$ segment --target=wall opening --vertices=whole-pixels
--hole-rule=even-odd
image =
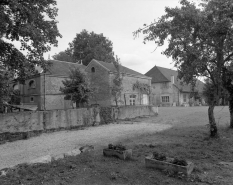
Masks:
[[[36,86],[35,80],[30,80],[29,83],[29,88],[35,88]]]
[[[92,74],[93,73],[95,73],[95,68],[93,66],[91,69]]]

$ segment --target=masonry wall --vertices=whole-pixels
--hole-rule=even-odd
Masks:
[[[135,118],[135,117],[144,116],[153,116],[157,114],[156,109],[152,106],[123,106],[119,108],[118,119]]]
[[[130,105],[130,95],[135,94],[136,96],[136,100],[135,104],[138,105],[140,105],[142,100],[140,99],[142,99],[141,95],[143,95],[139,91],[135,89],[134,91],[133,86],[138,80],[139,83],[148,84],[150,87],[151,85],[151,80],[146,78],[130,75],[123,75],[122,87],[123,89],[121,93],[121,97],[119,103],[119,105]],[[115,75],[116,74],[112,73],[110,75],[110,80],[111,84],[112,84],[114,77],[115,79]],[[111,99],[111,104],[114,105],[116,104],[113,97]],[[149,98],[149,96],[147,97]],[[149,103],[149,99],[148,100]]]
[[[154,83],[153,82],[152,87],[153,103],[151,104],[158,106],[172,106],[174,101],[175,102],[176,102],[178,98],[176,96],[178,92],[174,92],[177,90],[175,88],[174,90],[174,85],[170,82],[165,82],[163,83]],[[169,102],[162,102],[162,96],[169,96]]]
[[[25,132],[35,130],[43,130],[43,113],[41,112],[20,112],[16,113],[0,114],[0,133],[9,132],[13,133],[16,132]]]
[[[101,121],[99,113],[98,108],[83,108],[79,109],[58,110],[46,111],[37,111],[12,113],[4,114],[0,114],[0,134],[5,133],[13,133],[33,131],[42,131],[51,129],[68,128],[76,127],[81,126],[89,126]],[[130,118],[134,118],[139,116],[152,115],[156,115],[156,112],[154,108],[150,106],[123,106],[119,108],[117,117],[113,117],[120,119]]]
[[[94,93],[92,98],[91,98],[89,103],[92,104],[98,104],[102,106],[107,106],[111,105],[111,95],[110,84],[109,71],[102,66],[100,66],[100,64],[93,62],[88,65],[88,68],[86,68],[86,72],[88,76],[90,83],[91,87],[95,89],[95,93]]]
[[[21,96],[21,103],[26,104],[39,105],[40,99],[40,92],[41,88],[40,81],[40,75],[36,75],[31,78],[26,80],[25,83],[26,84],[20,84],[19,87],[20,92]],[[33,80],[35,85],[32,87],[29,86],[29,83]],[[33,101],[30,100],[34,99],[33,100]]]
[[[60,87],[62,87],[64,86],[62,81],[63,81],[69,77],[56,76],[48,75],[41,75],[41,90],[40,103],[39,110],[55,110],[71,108],[71,106],[66,106],[70,104],[66,104],[64,99],[65,95],[60,91]]]
[[[22,112],[5,114],[1,114],[0,117],[0,133],[11,132],[11,133],[18,132],[25,132],[30,131],[43,130],[63,128],[67,128],[79,126],[85,126],[92,125],[95,118],[93,110],[93,108],[88,109],[84,108],[82,109],[74,109],[62,110],[44,111],[40,111],[32,112],[34,111],[26,112]]]

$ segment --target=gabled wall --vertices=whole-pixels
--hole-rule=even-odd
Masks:
[[[106,106],[111,105],[111,95],[110,84],[109,71],[98,63],[96,62],[91,62],[85,70],[88,76],[90,83],[91,87],[95,89],[95,92],[93,97],[91,98],[90,103],[91,104],[98,104],[102,106]],[[94,69],[96,71],[91,71]]]
[[[183,104],[188,104],[190,100],[189,99],[190,93],[186,92],[181,92],[175,85],[170,82],[165,82],[163,83],[153,83],[152,86],[152,104],[156,106],[179,106]],[[162,96],[169,96],[169,102],[162,102]],[[186,102],[184,102],[184,93],[186,96]]]

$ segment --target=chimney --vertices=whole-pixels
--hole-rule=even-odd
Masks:
[[[174,84],[174,75],[172,75],[171,78],[171,83]]]

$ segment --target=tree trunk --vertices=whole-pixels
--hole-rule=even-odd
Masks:
[[[214,108],[215,106],[213,105],[209,105],[208,112],[209,121],[210,127],[210,136],[212,137],[216,137],[218,135],[217,131],[217,127],[214,116]]]
[[[229,105],[230,119],[230,128],[233,128],[233,95],[232,92],[229,96]]]

